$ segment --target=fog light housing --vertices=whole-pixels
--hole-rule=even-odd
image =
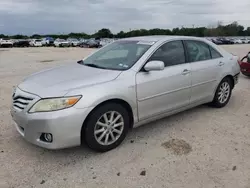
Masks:
[[[42,141],[51,143],[53,141],[53,137],[51,133],[42,133],[41,137],[40,138]]]

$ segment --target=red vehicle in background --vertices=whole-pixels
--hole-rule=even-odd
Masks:
[[[248,55],[247,55],[240,60],[242,61],[239,61],[240,68],[243,75],[250,77],[250,53],[249,51]]]

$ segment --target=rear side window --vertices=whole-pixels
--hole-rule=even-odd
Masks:
[[[181,64],[185,63],[185,56],[184,47],[182,41],[173,41],[164,44],[155,51],[148,61],[158,60],[159,61],[163,61],[165,65],[165,67],[170,66]]]
[[[211,52],[212,59],[221,58],[222,56],[218,51],[211,47],[209,47]]]
[[[187,50],[188,58],[189,58],[189,62],[194,62],[207,60],[211,59],[211,56],[209,47],[206,43],[198,41],[191,41],[187,40],[189,41],[185,41]]]

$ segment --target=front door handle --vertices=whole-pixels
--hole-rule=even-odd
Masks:
[[[221,61],[220,63],[219,61],[219,66],[223,66],[225,63]]]
[[[182,73],[182,75],[186,75],[190,73],[191,72],[187,69],[184,69]]]

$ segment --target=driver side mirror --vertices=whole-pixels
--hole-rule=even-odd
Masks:
[[[164,66],[164,62],[160,61],[149,61],[149,63],[148,61],[144,67],[144,70],[148,72],[149,71],[159,71],[164,70],[165,64]]]

